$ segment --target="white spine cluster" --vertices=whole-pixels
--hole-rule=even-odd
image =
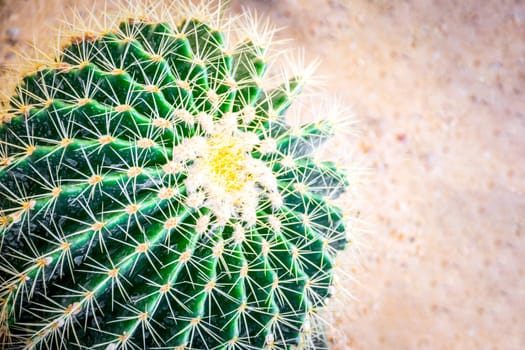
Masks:
[[[239,218],[245,221],[248,226],[256,224],[256,212],[260,197],[265,196],[269,198],[279,197],[276,178],[265,162],[252,158],[251,153],[260,140],[254,133],[240,131],[237,122],[237,114],[229,113],[217,122],[210,120],[206,121],[207,129],[212,130],[207,138],[197,136],[184,140],[174,151],[174,161],[186,169],[187,175],[185,186],[188,193],[186,203],[191,207],[204,206],[211,209],[217,219],[217,224],[224,225],[232,218]]]

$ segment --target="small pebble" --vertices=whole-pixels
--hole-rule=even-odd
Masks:
[[[18,40],[19,35],[20,33],[20,29],[15,27],[16,28],[11,28],[7,29],[6,33],[8,42],[12,45],[16,43]]]

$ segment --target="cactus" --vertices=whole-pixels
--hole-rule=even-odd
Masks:
[[[312,152],[335,132],[333,122],[321,121],[295,126],[287,124],[284,115],[309,78],[299,71],[280,85],[268,88],[265,83],[270,57],[265,34],[257,35],[240,19],[225,18],[222,9],[210,9],[208,5],[176,5],[114,20],[115,24],[99,32],[84,32],[70,38],[52,61],[38,67],[21,78],[0,116],[0,344],[6,349],[317,349],[323,346],[323,322],[317,314],[332,292],[334,258],[348,243],[342,210],[332,202],[349,186],[344,172],[333,163],[314,160]],[[233,32],[245,36],[235,42]]]

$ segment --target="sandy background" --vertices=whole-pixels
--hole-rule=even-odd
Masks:
[[[525,349],[525,98],[525,4],[521,1],[489,0],[406,0],[402,1],[380,0],[233,0],[232,9],[237,12],[241,7],[256,8],[279,26],[287,27],[278,36],[292,38],[306,48],[307,58],[320,57],[322,61],[319,72],[329,77],[328,89],[352,107],[359,122],[360,135],[349,141],[358,146],[358,158],[371,174],[361,190],[361,210],[368,232],[359,265],[343,256],[342,265],[359,282],[342,282],[355,298],[341,297],[336,303],[339,308],[335,324],[334,349]],[[25,43],[48,33],[45,27],[73,5],[91,3],[84,0],[0,0],[0,65],[12,62],[11,48],[21,49]]]

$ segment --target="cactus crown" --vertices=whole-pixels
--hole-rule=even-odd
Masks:
[[[263,349],[318,348],[321,323],[316,314],[329,295],[335,254],[347,244],[342,210],[332,203],[349,185],[343,172],[331,162],[313,161],[312,151],[334,133],[334,125],[326,120],[294,127],[286,124],[284,114],[307,80],[303,73],[291,76],[279,86],[268,88],[264,82],[268,64],[266,40],[272,33],[257,36],[245,25],[238,27],[237,20],[223,18],[221,11],[210,11],[208,6],[188,5],[183,8],[156,8],[144,16],[127,16],[95,34],[88,32],[72,37],[52,61],[23,77],[0,117],[0,343],[6,349]],[[232,39],[235,31],[248,36],[237,42]],[[155,17],[157,11],[177,18]]]

